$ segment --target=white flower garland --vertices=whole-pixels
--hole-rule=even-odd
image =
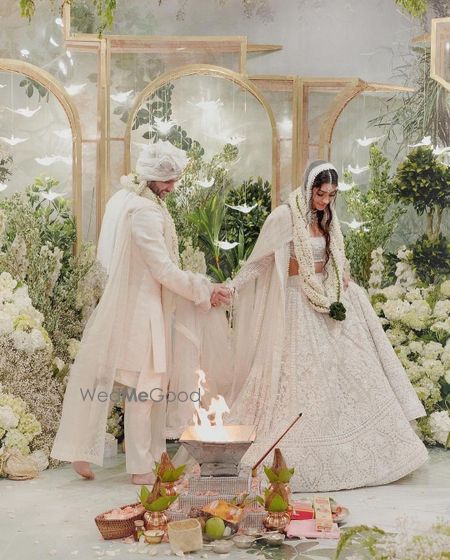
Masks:
[[[343,272],[345,263],[343,238],[337,218],[334,216],[331,223],[330,236],[330,247],[331,257],[329,262],[333,269],[327,276],[323,284],[317,279],[309,233],[306,219],[307,211],[305,200],[299,188],[289,196],[289,202],[293,218],[293,236],[294,250],[301,272],[300,277],[305,295],[315,310],[322,313],[330,313],[330,306],[335,302],[340,302],[343,283]],[[332,299],[327,294],[333,294]]]
[[[179,244],[175,224],[171,215],[164,201],[149,188],[147,186],[147,180],[141,180],[139,175],[135,173],[131,173],[126,176],[122,176],[120,182],[123,187],[141,196],[150,200],[160,207],[165,221],[165,239],[171,260],[180,267]]]

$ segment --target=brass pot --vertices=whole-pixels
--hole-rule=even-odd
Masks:
[[[282,532],[290,522],[290,515],[286,512],[267,512],[267,514],[263,521],[263,524],[266,529],[273,531],[278,531]]]
[[[144,522],[146,530],[161,530],[166,531],[167,527],[168,519],[164,511],[159,512],[147,511],[144,514]]]

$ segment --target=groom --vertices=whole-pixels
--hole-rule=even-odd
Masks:
[[[114,390],[118,385],[126,389],[125,416],[126,468],[135,484],[148,484],[153,482],[152,466],[165,449],[166,399],[160,397],[167,392],[170,380],[169,373],[172,361],[172,330],[177,297],[194,302],[196,307],[206,311],[229,301],[229,290],[219,285],[213,286],[204,276],[180,269],[177,234],[173,220],[163,200],[173,190],[187,163],[186,154],[167,141],[146,146],[140,153],[136,166],[136,174],[121,178],[122,188],[108,202],[102,223],[97,256],[109,275],[102,298],[86,327],[77,357],[72,367],[65,396],[61,421],[51,454],[55,458],[72,462],[74,470],[85,479],[95,478],[89,463],[102,465],[106,422]]]

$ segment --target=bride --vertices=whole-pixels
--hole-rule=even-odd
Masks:
[[[257,438],[244,457],[244,463],[255,463],[300,412],[302,417],[279,445],[289,466],[295,467],[295,474],[291,481],[292,491],[327,491],[384,484],[397,480],[421,466],[428,458],[426,449],[409,423],[426,413],[415,393],[373,310],[364,290],[349,279],[342,235],[334,207],[338,182],[337,170],[329,163],[317,160],[306,170],[304,186],[292,192],[287,203],[275,209],[264,224],[252,254],[230,286],[234,292],[235,366],[231,409],[227,423],[252,424],[257,426]]]

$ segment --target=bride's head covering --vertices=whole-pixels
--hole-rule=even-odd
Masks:
[[[135,169],[141,180],[152,181],[167,181],[179,179],[188,163],[188,159],[185,152],[167,141],[160,141],[154,144],[149,144],[143,147],[138,157]]]
[[[304,177],[303,190],[309,221],[311,216],[311,204],[313,192],[313,186],[315,181],[319,174],[323,172],[327,173],[328,177],[326,182],[334,184],[337,186],[337,170],[331,163],[324,160],[316,160],[309,164],[305,171]]]

